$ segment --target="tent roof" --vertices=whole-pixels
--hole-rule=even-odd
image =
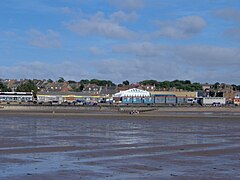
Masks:
[[[115,97],[137,97],[135,96],[141,97],[150,96],[150,93],[148,91],[140,90],[142,89],[132,88],[134,89],[130,89],[125,91],[121,91],[113,95]]]

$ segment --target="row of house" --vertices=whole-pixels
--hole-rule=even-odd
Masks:
[[[188,103],[195,104],[193,103],[204,105],[216,105],[214,106],[224,105],[228,102],[225,97],[204,97],[198,96],[198,92],[187,92],[181,91],[183,92],[169,91],[147,91],[135,88],[129,89],[125,91],[121,91],[114,94],[104,94],[94,95],[89,92],[39,92],[34,99],[33,93],[17,92],[0,92],[0,102],[8,102],[6,103],[15,102],[36,102],[40,104],[50,103],[53,104],[62,104],[64,103],[73,104],[81,102],[105,102],[131,104],[137,104],[141,103],[146,104],[184,104]],[[240,105],[240,94],[237,94],[233,100],[235,105]]]
[[[105,94],[113,94],[117,92],[133,88],[138,88],[144,90],[153,91],[156,89],[155,86],[149,85],[144,86],[140,86],[139,84],[126,85],[122,86],[99,86],[95,84],[84,84],[84,88],[81,91],[85,93],[90,93],[94,95]],[[44,92],[48,92],[46,93],[55,92],[76,92],[76,88],[80,86],[82,84],[78,83],[69,83],[68,81],[62,82],[50,82],[47,80],[33,80],[33,81],[37,88],[39,93]],[[26,83],[29,80],[23,79],[18,80],[12,79],[7,79],[1,80],[0,78],[0,82],[1,82],[8,87],[14,92],[20,84]]]
[[[202,84],[203,91],[195,92],[186,92],[181,90],[169,91],[156,91],[156,87],[153,85],[141,85],[137,83],[129,85],[115,86],[99,86],[95,84],[85,84],[81,92],[76,92],[76,87],[79,87],[80,83],[75,83],[73,84],[67,81],[63,82],[49,82],[49,80],[33,80],[34,84],[38,87],[38,94],[46,94],[50,95],[63,93],[68,94],[78,93],[84,96],[95,96],[112,97],[112,95],[118,92],[128,90],[133,88],[137,88],[141,90],[145,90],[151,92],[152,95],[161,94],[173,94],[177,97],[182,97],[186,98],[193,99],[197,97],[224,97],[228,101],[237,101],[238,97],[239,97],[236,91],[234,91],[232,86],[224,84],[219,84],[217,91],[214,84]],[[8,79],[3,79],[5,80],[0,80],[2,83],[9,87],[14,91],[16,90],[17,86],[28,81],[24,79],[20,80]]]

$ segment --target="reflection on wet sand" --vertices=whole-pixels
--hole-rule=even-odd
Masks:
[[[118,117],[112,118],[108,115],[106,118],[90,117],[37,117],[9,115],[0,117],[0,179],[63,179],[67,178],[76,179],[150,179],[210,179],[214,177],[221,179],[236,179],[240,178],[240,156],[239,152],[240,146],[240,121],[236,118],[203,117],[167,118],[161,117],[152,119],[147,117],[136,117],[129,119]]]

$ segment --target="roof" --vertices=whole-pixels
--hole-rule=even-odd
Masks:
[[[143,97],[150,96],[150,93],[147,91],[135,88],[133,88],[125,91],[121,91],[113,95],[115,97],[134,97],[138,96],[139,97]]]
[[[85,92],[60,92],[56,91],[58,92],[38,92],[37,95],[61,95],[61,96],[65,95],[66,97],[66,95],[71,96],[69,95],[78,96],[89,96],[92,94]]]
[[[240,91],[238,91],[235,93],[235,97],[236,96],[240,97]]]
[[[170,95],[168,94],[174,95],[178,97],[190,97],[194,98],[197,97],[197,92],[193,92],[179,91],[151,91],[151,93],[150,91],[151,95]]]
[[[116,87],[106,87],[108,88],[103,88],[100,93],[102,95],[110,94],[111,95],[116,93],[117,92]]]

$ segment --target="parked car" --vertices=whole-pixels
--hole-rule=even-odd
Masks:
[[[221,106],[221,103],[219,102],[215,102],[211,105],[214,106]]]
[[[87,104],[85,105],[92,106],[96,106],[97,104],[97,102],[95,101],[90,101],[85,103]]]
[[[86,101],[82,100],[76,100],[75,105],[82,105],[82,106],[86,105]]]

